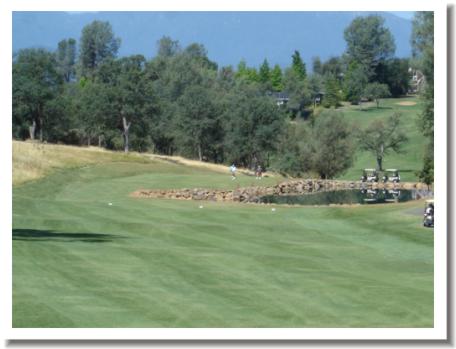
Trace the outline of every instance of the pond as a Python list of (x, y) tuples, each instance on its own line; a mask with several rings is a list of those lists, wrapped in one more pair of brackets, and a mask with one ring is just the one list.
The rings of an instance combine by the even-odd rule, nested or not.
[(319, 205), (342, 204), (368, 204), (391, 203), (404, 202), (432, 196), (432, 193), (428, 191), (418, 190), (378, 189), (363, 189), (359, 190), (349, 190), (327, 191), (315, 192), (303, 195), (290, 195), (282, 196), (274, 195), (264, 196), (260, 198), (260, 202), (264, 203), (275, 204), (306, 205)]

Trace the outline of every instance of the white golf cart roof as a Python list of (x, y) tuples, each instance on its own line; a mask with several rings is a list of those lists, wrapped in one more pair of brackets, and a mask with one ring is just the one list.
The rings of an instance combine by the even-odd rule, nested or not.
[(364, 169), (364, 171), (378, 171), (375, 169)]
[(434, 199), (430, 199), (428, 200), (424, 201), (428, 204), (434, 204)]
[(391, 172), (396, 172), (399, 170), (395, 169), (387, 169), (384, 171)]

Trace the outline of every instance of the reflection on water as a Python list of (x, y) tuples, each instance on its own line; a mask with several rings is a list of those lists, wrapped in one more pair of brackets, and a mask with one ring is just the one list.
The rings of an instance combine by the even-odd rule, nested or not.
[(265, 203), (303, 205), (318, 205), (341, 204), (370, 204), (387, 203), (404, 202), (412, 200), (416, 200), (425, 197), (429, 197), (431, 193), (427, 191), (390, 189), (373, 189), (365, 188), (360, 190), (345, 190), (316, 192), (303, 195), (295, 195), (279, 196), (273, 195), (265, 196), (260, 199), (260, 202)]

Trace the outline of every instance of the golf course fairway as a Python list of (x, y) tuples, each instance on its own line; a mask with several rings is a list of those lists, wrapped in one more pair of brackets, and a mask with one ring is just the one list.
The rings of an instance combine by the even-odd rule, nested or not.
[[(233, 182), (229, 174), (156, 160), (116, 161), (57, 170), (42, 178), (13, 186), (13, 327), (433, 327), (433, 230), (421, 227), (423, 201), (381, 205), (314, 207), (298, 207), (133, 198), (128, 194), (141, 188), (232, 188), (256, 183), (254, 177), (243, 175)], [(274, 184), (278, 179), (266, 178), (263, 183)]]

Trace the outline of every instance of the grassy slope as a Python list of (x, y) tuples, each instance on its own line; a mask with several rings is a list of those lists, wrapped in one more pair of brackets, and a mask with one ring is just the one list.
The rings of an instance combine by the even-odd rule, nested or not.
[[(402, 126), (409, 139), (401, 154), (391, 153), (384, 158), (384, 168), (396, 168), (401, 170), (401, 178), (405, 181), (418, 181), (415, 172), (421, 169), (424, 146), (426, 141), (419, 130), (417, 124), (418, 116), (422, 109), (420, 98), (411, 98), (391, 99), (386, 99), (381, 101), (380, 108), (377, 109), (374, 104), (361, 109), (357, 106), (351, 106), (343, 108), (343, 112), (347, 119), (353, 122), (360, 127), (365, 127), (374, 120), (380, 118), (384, 119), (391, 115), (395, 111), (402, 113)], [(341, 179), (359, 179), (364, 168), (376, 168), (376, 162), (375, 156), (367, 152), (358, 151), (354, 165), (346, 173), (341, 176)], [(418, 104), (411, 106), (403, 106), (396, 104), (402, 101), (416, 102)]]
[[(421, 217), (411, 214), (420, 202), (384, 206), (331, 208), (327, 207), (278, 207), (274, 214), (268, 206), (219, 203), (205, 203), (202, 210), (197, 202), (129, 198), (128, 193), (141, 187), (235, 187), (237, 183), (224, 174), (168, 163), (142, 160), (138, 162), (117, 162), (59, 171), (43, 179), (15, 187), (13, 191), (13, 326), (18, 327), (337, 327), (374, 327), (433, 326), (433, 230), (420, 228)], [(240, 176), (239, 181), (244, 185), (255, 182), (251, 177)]]
[(118, 161), (127, 162), (147, 162), (148, 160), (145, 156), (134, 153), (127, 154), (119, 152), (115, 152), (107, 151), (97, 147), (92, 147), (88, 148), (84, 147), (69, 146), (28, 142), (12, 141), (12, 147), (13, 151), (12, 155), (13, 171), (13, 185), (17, 185), (42, 178), (62, 168), (76, 168), (89, 165), (114, 162)]

